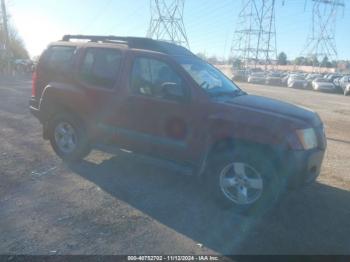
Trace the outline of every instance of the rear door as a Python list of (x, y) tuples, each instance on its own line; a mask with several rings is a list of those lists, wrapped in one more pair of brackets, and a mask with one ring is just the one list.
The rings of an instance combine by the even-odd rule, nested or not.
[(113, 123), (116, 121), (121, 122), (122, 115), (119, 108), (122, 98), (121, 91), (123, 90), (122, 77), (122, 73), (125, 56), (125, 52), (116, 48), (94, 47), (87, 47), (82, 50), (76, 81), (77, 85), (84, 90), (88, 101), (87, 117), (91, 122), (91, 128), (94, 132), (92, 134), (99, 139), (108, 140), (117, 140), (121, 143), (123, 143), (123, 139), (115, 139), (113, 129)]

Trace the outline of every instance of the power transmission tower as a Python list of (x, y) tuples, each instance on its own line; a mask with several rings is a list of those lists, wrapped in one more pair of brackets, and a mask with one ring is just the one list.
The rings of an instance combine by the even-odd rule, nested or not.
[(232, 56), (241, 60), (247, 66), (253, 63), (256, 68), (256, 64), (264, 64), (265, 68), (277, 58), (277, 51), (275, 17), (275, 0), (242, 0), (242, 8), (239, 14), (237, 26), (234, 35), (232, 47)]
[(147, 35), (148, 37), (173, 43), (180, 45), (185, 46), (189, 49), (189, 43), (185, 28), (183, 19), (184, 7), (184, 0), (150, 0), (151, 15), (151, 19), (150, 24)]
[(324, 58), (328, 58), (329, 61), (337, 60), (338, 55), (337, 51), (335, 38), (336, 30), (336, 23), (339, 16), (340, 10), (344, 11), (345, 4), (343, 0), (313, 0), (312, 19), (312, 26), (310, 35), (308, 37), (306, 45), (301, 54), (302, 56), (307, 57), (312, 60), (313, 66), (314, 68), (322, 66), (322, 62)]

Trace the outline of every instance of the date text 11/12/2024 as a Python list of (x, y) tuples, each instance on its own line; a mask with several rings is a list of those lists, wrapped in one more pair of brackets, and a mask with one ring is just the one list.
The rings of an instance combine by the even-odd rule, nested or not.
[(215, 256), (209, 256), (203, 255), (205, 256), (129, 256), (127, 257), (127, 261), (219, 261), (219, 257)]

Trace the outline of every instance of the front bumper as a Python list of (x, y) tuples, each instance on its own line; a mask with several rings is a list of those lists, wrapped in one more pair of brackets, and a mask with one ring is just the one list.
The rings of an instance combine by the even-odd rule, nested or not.
[(307, 184), (314, 182), (319, 176), (321, 172), (322, 163), (324, 158), (325, 153), (325, 149), (316, 149), (308, 151), (287, 151), (283, 163), (281, 167), (285, 182), (287, 187), (294, 188)]

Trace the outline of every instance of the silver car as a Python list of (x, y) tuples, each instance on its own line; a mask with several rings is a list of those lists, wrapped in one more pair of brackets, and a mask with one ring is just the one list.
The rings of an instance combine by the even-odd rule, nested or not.
[(336, 90), (336, 86), (330, 80), (323, 78), (316, 78), (312, 83), (313, 90), (316, 91), (322, 91), (335, 92)]
[(250, 83), (261, 84), (265, 84), (265, 80), (266, 78), (265, 73), (252, 73), (248, 78), (248, 82)]
[(302, 88), (307, 88), (308, 86), (308, 82), (303, 75), (291, 75), (288, 80), (288, 87), (291, 88), (301, 87)]
[(350, 84), (348, 84), (344, 89), (344, 95), (346, 96), (350, 95)]

